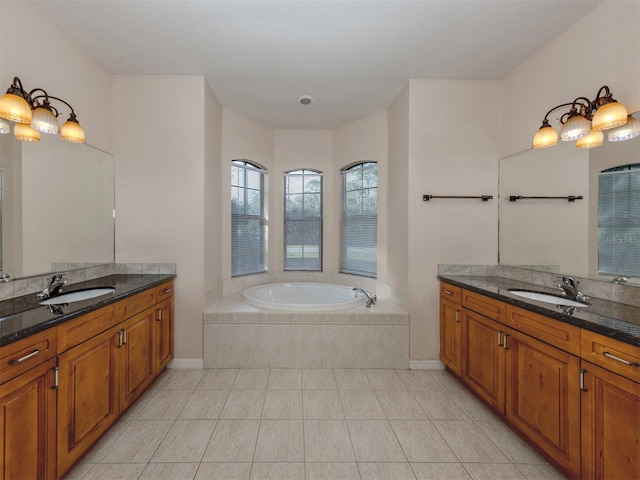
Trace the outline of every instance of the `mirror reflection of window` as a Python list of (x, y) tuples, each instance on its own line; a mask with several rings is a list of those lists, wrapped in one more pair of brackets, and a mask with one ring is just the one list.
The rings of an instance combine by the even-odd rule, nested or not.
[(3, 268), (3, 260), (2, 239), (2, 170), (0, 167), (0, 272), (2, 272)]

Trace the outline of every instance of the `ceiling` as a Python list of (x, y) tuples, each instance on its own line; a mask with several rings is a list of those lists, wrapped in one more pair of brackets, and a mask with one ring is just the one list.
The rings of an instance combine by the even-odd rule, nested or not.
[[(114, 74), (157, 74), (204, 75), (223, 105), (274, 128), (333, 128), (386, 108), (411, 78), (450, 79), (499, 79), (576, 22), (603, 0), (206, 0), (35, 0), (34, 4)], [(315, 100), (309, 105), (300, 105), (297, 100), (301, 95), (311, 95)]]

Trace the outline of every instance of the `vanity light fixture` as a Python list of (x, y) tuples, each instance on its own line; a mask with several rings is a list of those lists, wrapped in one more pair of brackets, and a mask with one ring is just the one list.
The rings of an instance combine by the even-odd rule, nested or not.
[[(577, 148), (593, 148), (601, 145), (603, 140), (603, 130), (608, 130), (625, 127), (630, 119), (637, 121), (627, 114), (627, 109), (613, 98), (608, 86), (603, 86), (598, 91), (594, 101), (584, 97), (577, 97), (573, 102), (560, 104), (548, 111), (544, 118), (541, 126), (533, 139), (533, 149), (546, 148), (556, 145), (558, 141), (558, 132), (550, 125), (548, 117), (551, 113), (562, 108), (570, 107), (569, 111), (564, 113), (559, 119), (561, 125), (560, 138), (564, 141), (576, 141)], [(612, 141), (624, 140), (634, 137), (622, 138), (628, 136), (624, 134), (614, 135), (617, 140), (611, 140), (611, 133), (608, 138)], [(640, 135), (640, 131), (637, 127), (638, 132), (635, 136)]]
[[(7, 120), (15, 123), (14, 130), (14, 135), (18, 140), (26, 142), (40, 142), (40, 132), (51, 134), (60, 134), (63, 139), (75, 143), (85, 143), (85, 134), (77, 119), (72, 106), (63, 99), (49, 95), (43, 88), (36, 88), (28, 92), (23, 88), (21, 80), (15, 76), (13, 82), (4, 96), (0, 100), (0, 133), (9, 133), (9, 125)], [(68, 107), (71, 112), (69, 117), (60, 129), (57, 118), (61, 114), (51, 103), (51, 99), (60, 102)]]
[(640, 136), (640, 121), (633, 116), (629, 115), (627, 119), (627, 123), (613, 129), (609, 130), (608, 135), (608, 141), (613, 142), (622, 141), (634, 138)]

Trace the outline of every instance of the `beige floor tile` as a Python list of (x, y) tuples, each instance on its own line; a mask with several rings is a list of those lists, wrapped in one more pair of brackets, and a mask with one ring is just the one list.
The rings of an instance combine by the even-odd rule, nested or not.
[(529, 480), (561, 480), (565, 478), (561, 473), (552, 466), (548, 464), (521, 464), (519, 463), (515, 465), (525, 476)]
[(354, 391), (348, 390), (343, 390), (339, 391), (345, 416), (348, 419), (386, 419), (386, 416), (375, 392), (363, 390)]
[(158, 446), (162, 441), (174, 422), (165, 420), (131, 420), (116, 441), (112, 442), (96, 459), (96, 463), (125, 463), (148, 462), (151, 458)]
[(173, 369), (173, 372), (163, 384), (160, 388), (165, 389), (191, 390), (196, 388), (202, 379), (202, 378), (206, 370), (198, 369)]
[(88, 472), (94, 465), (93, 463), (78, 463), (73, 469), (65, 478), (65, 480), (81, 480)]
[(345, 420), (304, 420), (305, 460), (311, 462), (354, 462), (355, 458)]
[(293, 390), (302, 388), (302, 380), (301, 369), (281, 369), (275, 368), (270, 370), (268, 389)]
[(155, 393), (153, 397), (145, 404), (135, 417), (136, 420), (168, 420), (177, 418), (192, 393), (187, 390), (168, 390), (162, 389)]
[(110, 429), (91, 449), (80, 461), (82, 463), (95, 463), (102, 457), (109, 446), (113, 444), (126, 428), (129, 425), (130, 421), (124, 419), (120, 419)]
[(207, 369), (205, 372), (200, 382), (197, 386), (198, 389), (214, 389), (227, 390), (231, 389), (238, 373), (238, 369)]
[(196, 474), (195, 480), (249, 480), (251, 472), (251, 463), (201, 463)]
[(254, 459), (254, 462), (299, 462), (304, 461), (303, 420), (264, 420), (261, 422)]
[(363, 369), (334, 369), (334, 376), (339, 390), (372, 390), (372, 387)]
[(198, 469), (199, 463), (149, 463), (146, 466), (138, 480), (193, 480)]
[(455, 402), (447, 391), (414, 391), (413, 396), (426, 414), (429, 419), (436, 420), (468, 420), (470, 419), (462, 407)]
[(251, 480), (303, 480), (305, 477), (305, 464), (302, 462), (295, 463), (291, 462), (289, 463), (254, 463), (251, 472)]
[(465, 389), (459, 381), (451, 374), (445, 370), (428, 370), (429, 375), (433, 378), (442, 389), (449, 391), (461, 391)]
[(143, 393), (123, 414), (120, 419), (127, 420), (135, 419), (139, 414), (148, 402), (153, 398), (160, 388), (156, 388), (152, 389), (150, 388)]
[(458, 460), (455, 454), (449, 447), (442, 436), (431, 422), (427, 420), (394, 420), (390, 422), (407, 458), (411, 462), (456, 462)]
[(477, 480), (512, 480), (527, 479), (523, 474), (515, 465), (506, 463), (465, 463), (464, 466), (469, 473), (472, 479)]
[(249, 389), (251, 390), (266, 389), (269, 378), (269, 369), (239, 369), (233, 384), (232, 389)]
[(303, 419), (303, 403), (302, 390), (267, 390), (266, 393), (262, 417), (264, 419)]
[(325, 462), (317, 463), (306, 463), (306, 480), (359, 480), (361, 479), (357, 463), (350, 463), (346, 462), (338, 463), (331, 463)]
[(412, 463), (411, 465), (418, 480), (470, 480), (471, 478), (462, 464), (458, 463)]
[(228, 396), (229, 390), (194, 390), (178, 417), (181, 419), (218, 419), (222, 411)]
[(253, 461), (254, 452), (260, 424), (259, 420), (219, 420), (215, 428), (202, 460), (204, 462), (249, 462)]
[(337, 387), (333, 372), (331, 369), (302, 369), (302, 381), (303, 389), (308, 390), (335, 390)]
[(343, 419), (344, 415), (340, 398), (337, 390), (310, 390), (303, 392), (303, 410), (305, 419)]
[(145, 467), (145, 463), (114, 463), (110, 464), (95, 464), (87, 473), (82, 480), (137, 480)]
[(347, 423), (351, 439), (357, 462), (406, 462), (407, 460), (391, 426), (387, 420), (349, 420)]
[(407, 388), (411, 390), (427, 390), (432, 391), (437, 390), (441, 390), (442, 388), (429, 373), (429, 370), (397, 370), (396, 372), (401, 378)]
[(419, 420), (427, 418), (424, 412), (412, 395), (409, 391), (393, 390), (376, 391), (376, 394), (379, 401), (388, 419), (414, 419)]
[(177, 462), (200, 462), (214, 430), (216, 420), (176, 420), (153, 456), (150, 462), (162, 462), (166, 463)]
[(500, 421), (500, 418), (495, 414), (468, 391), (461, 390), (459, 391), (450, 391), (449, 393), (456, 403), (456, 404), (460, 406), (471, 419), (484, 422)]
[(438, 420), (433, 422), (435, 426), (458, 457), (463, 463), (468, 462), (505, 463), (510, 461), (505, 455), (474, 422), (468, 421), (454, 421)]
[(362, 480), (415, 480), (415, 476), (409, 464), (407, 463), (360, 463), (359, 466)]
[(228, 396), (220, 417), (222, 419), (260, 419), (262, 415), (266, 390), (231, 390)]
[(521, 438), (502, 422), (475, 422), (481, 429), (493, 442), (497, 446), (504, 452), (512, 463), (535, 464), (547, 464), (546, 460), (538, 454), (528, 445)]
[(375, 390), (406, 390), (406, 387), (402, 380), (395, 370), (387, 369), (367, 369), (365, 372), (371, 384)]

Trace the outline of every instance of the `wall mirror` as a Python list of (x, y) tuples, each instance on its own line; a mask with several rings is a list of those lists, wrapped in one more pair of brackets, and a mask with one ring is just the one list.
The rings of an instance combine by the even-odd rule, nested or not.
[[(598, 185), (600, 172), (617, 166), (640, 163), (640, 137), (620, 142), (608, 142), (605, 131), (605, 140), (603, 146), (592, 149), (576, 149), (574, 142), (560, 142), (554, 147), (537, 150), (529, 150), (501, 159), (499, 171), (499, 260), (500, 264), (526, 266), (534, 269), (555, 271), (578, 276), (611, 281), (613, 275), (598, 274)], [(565, 199), (519, 199), (511, 202), (510, 196), (535, 197), (583, 197), (572, 201)], [(640, 277), (630, 277), (628, 283), (640, 285)], [(633, 117), (640, 118), (640, 113), (636, 112)], [(640, 256), (640, 242), (637, 246)]]
[(109, 154), (85, 144), (74, 144), (64, 141), (58, 136), (44, 135), (40, 143), (21, 143), (8, 134), (0, 136), (0, 146), (2, 270), (13, 279), (32, 275), (48, 273), (54, 270), (53, 264), (75, 263), (87, 265), (114, 262), (114, 158)]

